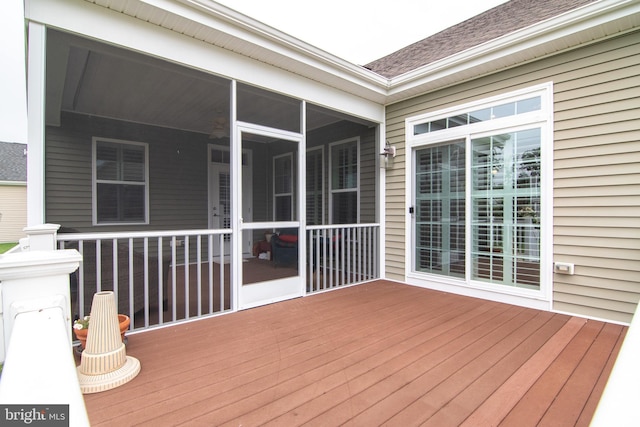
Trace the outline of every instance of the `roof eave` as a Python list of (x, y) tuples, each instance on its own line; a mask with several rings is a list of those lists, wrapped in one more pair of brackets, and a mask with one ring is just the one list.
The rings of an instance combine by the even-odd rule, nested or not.
[[(384, 104), (389, 80), (365, 68), (347, 61), (232, 9), (210, 0), (141, 0), (136, 11), (148, 7), (167, 12), (174, 18), (159, 18), (157, 24), (175, 30), (177, 17), (187, 20), (192, 27), (182, 33), (195, 36), (196, 32), (201, 40), (228, 49), (282, 69), (292, 72), (377, 103)], [(132, 2), (117, 0), (87, 0), (127, 13), (127, 8)], [(123, 6), (117, 7), (118, 2)]]
[(638, 28), (640, 21), (640, 3), (636, 0), (603, 0), (573, 10), (528, 27), (474, 47), (390, 79), (386, 103), (389, 104), (466, 81), (475, 78), (581, 46)]

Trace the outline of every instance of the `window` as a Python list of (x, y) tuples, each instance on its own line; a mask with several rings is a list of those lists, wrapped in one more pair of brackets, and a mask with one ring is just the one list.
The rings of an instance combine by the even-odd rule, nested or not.
[(107, 139), (93, 138), (93, 166), (94, 182), (93, 199), (94, 207), (93, 212), (94, 224), (148, 223), (148, 144)]
[(462, 282), (466, 285), (481, 288), (499, 286), (501, 290), (512, 289), (514, 293), (531, 292), (537, 297), (542, 293), (545, 280), (542, 265), (544, 261), (545, 201), (544, 175), (550, 160), (545, 158), (546, 147), (550, 147), (551, 85), (543, 85), (480, 102), (407, 120), (408, 146), (412, 147), (412, 193), (410, 201), (412, 208), (413, 272), (439, 276)]
[(307, 150), (306, 163), (306, 212), (308, 225), (318, 225), (323, 224), (324, 212), (323, 213), (324, 185), (323, 186), (324, 178), (323, 170), (324, 166), (324, 147)]
[(359, 214), (358, 209), (359, 203), (358, 199), (359, 175), (359, 143), (357, 139), (344, 142), (335, 143), (331, 145), (331, 182), (330, 186), (331, 190), (331, 220), (333, 224), (353, 224), (358, 222)]
[(291, 153), (279, 156), (274, 158), (274, 208), (276, 221), (288, 221), (292, 220), (293, 204), (293, 166), (292, 155)]

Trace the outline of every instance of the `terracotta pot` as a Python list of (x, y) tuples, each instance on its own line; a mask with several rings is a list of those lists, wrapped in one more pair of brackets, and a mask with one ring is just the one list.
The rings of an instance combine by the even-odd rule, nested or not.
[(127, 316), (123, 314), (118, 314), (118, 318), (120, 331), (123, 342), (124, 342), (125, 338), (125, 334), (129, 327), (130, 323), (130, 318)]
[(80, 348), (83, 349), (85, 348), (87, 338), (88, 330), (89, 329), (83, 329), (77, 330), (79, 329), (73, 329), (73, 331), (76, 337), (80, 342)]
[[(125, 341), (125, 334), (129, 327), (130, 323), (130, 318), (123, 314), (118, 314), (119, 327), (121, 335), (123, 342)], [(76, 338), (80, 341), (81, 349), (84, 349), (86, 344), (88, 329), (79, 329), (81, 330), (74, 329), (73, 331), (76, 336)]]

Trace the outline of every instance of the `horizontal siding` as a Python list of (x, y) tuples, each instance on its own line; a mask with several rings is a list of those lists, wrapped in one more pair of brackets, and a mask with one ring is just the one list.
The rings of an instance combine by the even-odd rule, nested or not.
[(208, 215), (207, 168), (207, 145), (210, 141), (204, 136), (190, 133), (93, 118), (87, 119), (81, 116), (65, 115), (60, 127), (47, 126), (45, 171), (46, 199), (46, 221), (81, 231), (95, 231), (92, 226), (91, 149), (93, 136), (149, 143), (149, 181), (150, 221), (148, 225), (124, 226), (101, 226), (99, 231), (134, 230), (159, 230), (175, 228), (191, 229), (206, 228)]
[[(640, 33), (636, 32), (567, 52), (388, 106), (387, 111), (387, 138), (404, 153), (404, 122), (406, 118), (550, 81), (554, 83), (554, 260), (575, 263), (574, 276), (554, 275), (554, 309), (584, 315), (624, 322), (629, 322), (640, 297), (640, 174)], [(397, 280), (403, 278), (405, 260), (392, 251), (404, 252), (406, 214), (402, 213), (387, 220), (387, 239), (395, 244), (386, 250), (392, 260), (387, 262), (387, 268)], [(397, 211), (396, 203), (404, 203), (404, 167), (404, 156), (387, 178), (387, 211)]]
[(26, 185), (15, 185), (0, 185), (0, 243), (11, 243), (16, 242), (21, 238), (25, 237), (23, 230), (27, 225), (27, 190)]

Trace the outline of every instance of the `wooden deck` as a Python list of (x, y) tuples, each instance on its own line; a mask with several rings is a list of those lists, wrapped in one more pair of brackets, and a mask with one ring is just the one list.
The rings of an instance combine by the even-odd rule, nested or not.
[(441, 426), (527, 426), (531, 425), (588, 426), (624, 336), (627, 327), (427, 290), (386, 281), (375, 282), (235, 313), (131, 335), (126, 354), (138, 358), (143, 369), (134, 380), (116, 389), (84, 396), (92, 425), (207, 426), (307, 425), (398, 426), (424, 425)]

